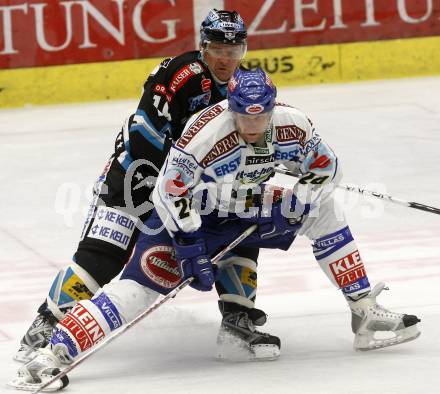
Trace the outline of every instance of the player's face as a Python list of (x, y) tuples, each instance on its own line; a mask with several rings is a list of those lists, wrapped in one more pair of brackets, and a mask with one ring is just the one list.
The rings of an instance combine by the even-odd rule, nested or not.
[(238, 131), (241, 137), (248, 143), (254, 143), (261, 142), (264, 138), (264, 134), (268, 127), (271, 117), (272, 112), (261, 113), (263, 114), (251, 115), (246, 115), (238, 113), (235, 113), (235, 118)]
[(209, 68), (215, 75), (217, 79), (224, 82), (228, 82), (239, 65), (246, 52), (246, 46), (243, 44), (225, 44), (218, 42), (209, 42), (203, 49), (203, 54), (205, 62), (208, 64)]

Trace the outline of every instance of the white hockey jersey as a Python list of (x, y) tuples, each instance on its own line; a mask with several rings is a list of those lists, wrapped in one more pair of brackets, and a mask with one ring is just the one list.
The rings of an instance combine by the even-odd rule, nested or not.
[[(292, 171), (301, 175), (300, 181), (295, 188), (302, 184), (324, 185), (340, 179), (337, 157), (329, 147), (315, 131), (312, 123), (299, 109), (280, 103), (276, 104), (270, 124), (264, 135), (264, 143), (257, 146), (246, 142), (241, 138), (236, 126), (233, 113), (228, 110), (228, 102), (225, 100), (206, 109), (190, 118), (181, 137), (173, 146), (159, 175), (153, 195), (153, 201), (158, 214), (172, 236), (177, 230), (187, 233), (197, 230), (201, 224), (201, 214), (210, 213), (214, 209), (224, 212), (238, 212), (244, 209), (244, 201), (249, 189), (257, 187), (274, 175), (274, 169), (276, 165), (282, 164)], [(193, 197), (204, 189), (207, 195), (210, 208), (195, 206)]]

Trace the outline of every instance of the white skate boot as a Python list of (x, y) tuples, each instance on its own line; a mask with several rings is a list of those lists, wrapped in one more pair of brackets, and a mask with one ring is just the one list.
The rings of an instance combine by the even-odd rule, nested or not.
[[(43, 348), (36, 351), (36, 357), (19, 369), (17, 373), (17, 377), (8, 383), (7, 384), (8, 387), (18, 390), (27, 391), (33, 391), (38, 390), (41, 386), (60, 373), (60, 360), (54, 355), (52, 351), (46, 348)], [(66, 376), (59, 379), (49, 386), (41, 391), (46, 392), (52, 392), (60, 390), (67, 386), (69, 382), (67, 376)]]
[[(352, 330), (355, 335), (354, 344), (355, 350), (365, 351), (396, 345), (416, 339), (420, 334), (417, 324), (421, 320), (413, 315), (395, 313), (387, 310), (376, 302), (376, 298), (384, 289), (388, 290), (382, 281), (374, 287), (368, 296), (356, 301), (349, 301), (349, 305), (352, 313)], [(378, 332), (380, 334), (375, 336)]]

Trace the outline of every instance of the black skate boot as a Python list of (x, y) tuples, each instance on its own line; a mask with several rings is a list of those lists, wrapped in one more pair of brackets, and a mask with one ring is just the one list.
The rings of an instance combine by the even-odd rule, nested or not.
[(38, 315), (33, 322), (20, 342), (20, 348), (14, 356), (14, 360), (25, 363), (31, 361), (35, 356), (35, 351), (46, 346), (49, 342), (54, 328), (58, 321), (56, 317), (48, 309), (45, 301), (38, 309)]
[(223, 317), (217, 340), (217, 358), (233, 361), (273, 360), (280, 356), (280, 339), (275, 336), (257, 331), (254, 326), (260, 326), (266, 323), (266, 314), (261, 310), (253, 308), (251, 309), (231, 302), (219, 301), (219, 307)]

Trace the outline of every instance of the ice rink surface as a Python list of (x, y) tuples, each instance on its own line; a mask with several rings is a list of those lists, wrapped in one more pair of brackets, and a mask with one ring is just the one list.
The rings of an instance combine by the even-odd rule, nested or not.
[[(372, 284), (383, 280), (391, 287), (378, 298), (379, 303), (394, 311), (421, 316), (421, 337), (415, 341), (395, 347), (363, 353), (353, 352), (349, 310), (341, 294), (331, 286), (315, 262), (308, 239), (297, 239), (289, 252), (264, 251), (260, 258), (257, 306), (270, 315), (264, 329), (282, 338), (282, 357), (272, 362), (236, 363), (219, 362), (214, 359), (216, 335), (220, 320), (214, 292), (207, 294), (188, 289), (72, 372), (66, 393), (193, 393), (368, 393), (437, 393), (440, 383), (440, 216), (419, 211), (343, 192), (341, 198)], [(113, 148), (114, 139), (127, 112), (136, 108), (137, 100), (91, 104), (0, 110), (0, 179), (2, 189), (0, 195), (0, 392), (12, 392), (5, 388), (5, 383), (12, 378), (19, 365), (11, 359), (23, 334), (34, 317), (36, 308), (43, 300), (58, 269), (68, 264), (79, 237), (93, 182), (101, 172)], [(310, 116), (319, 132), (338, 154), (345, 175), (343, 182), (388, 193), (396, 197), (440, 207), (440, 78), (413, 79), (280, 89), (279, 99), (300, 108)], [(278, 178), (277, 183), (290, 182), (289, 178)]]

